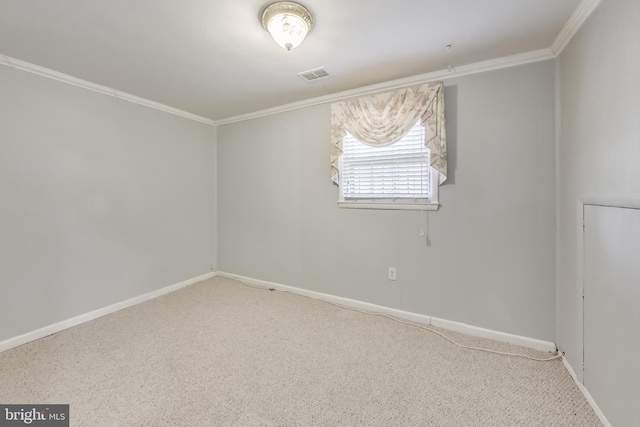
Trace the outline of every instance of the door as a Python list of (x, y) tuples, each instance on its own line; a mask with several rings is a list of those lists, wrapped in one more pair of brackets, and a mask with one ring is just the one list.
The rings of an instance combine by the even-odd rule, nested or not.
[(612, 426), (640, 426), (640, 209), (584, 205), (584, 384), (587, 389)]

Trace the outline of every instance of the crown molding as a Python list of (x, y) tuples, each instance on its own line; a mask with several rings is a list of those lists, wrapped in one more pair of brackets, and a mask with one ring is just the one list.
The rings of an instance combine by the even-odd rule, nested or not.
[(24, 61), (0, 54), (0, 65), (27, 72), (130, 102), (134, 103), (213, 126), (238, 122), (298, 109), (382, 92), (399, 88), (489, 71), (551, 59), (555, 57), (550, 48), (533, 51), (461, 66), (451, 70), (447, 69), (390, 81), (309, 99), (218, 120), (213, 120), (140, 97), (81, 79)]
[(369, 95), (395, 89), (468, 75), (511, 67), (556, 58), (550, 48), (533, 51), (499, 58), (456, 67), (451, 70), (447, 69), (390, 81), (300, 101), (227, 118), (216, 120), (216, 125), (221, 125), (234, 123), (294, 110), (317, 105), (334, 102), (356, 97)]
[(551, 49), (556, 57), (558, 56), (588, 18), (603, 0), (583, 0), (579, 5), (556, 38), (551, 47)]
[(99, 93), (117, 98), (126, 101), (169, 113), (178, 116), (213, 126), (217, 125), (213, 120), (143, 98), (84, 80), (62, 73), (24, 61), (0, 54), (0, 65), (9, 67), (51, 79)]
[(583, 0), (556, 38), (551, 47), (534, 51), (508, 56), (461, 66), (372, 85), (282, 105), (245, 114), (214, 120), (194, 114), (140, 97), (100, 85), (20, 60), (0, 54), (0, 65), (17, 69), (103, 94), (213, 126), (233, 123), (271, 115), (303, 108), (396, 89), (413, 85), (448, 79), (536, 62), (555, 58), (559, 55), (579, 29), (603, 0)]

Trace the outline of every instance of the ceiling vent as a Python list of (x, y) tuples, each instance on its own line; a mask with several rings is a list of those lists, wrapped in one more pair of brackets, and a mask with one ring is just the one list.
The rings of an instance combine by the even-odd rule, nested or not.
[(298, 75), (304, 80), (309, 83), (314, 82), (318, 80), (330, 77), (330, 74), (322, 67), (320, 67), (315, 69), (298, 73)]

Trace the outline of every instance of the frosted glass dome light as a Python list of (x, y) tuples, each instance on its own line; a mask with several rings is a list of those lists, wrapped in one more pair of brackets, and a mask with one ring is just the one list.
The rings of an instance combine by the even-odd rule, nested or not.
[(292, 2), (282, 1), (269, 4), (264, 10), (262, 14), (262, 22), (263, 26), (271, 35), (277, 44), (289, 51), (300, 45), (313, 26), (313, 19), (311, 14), (305, 7), (298, 3)]

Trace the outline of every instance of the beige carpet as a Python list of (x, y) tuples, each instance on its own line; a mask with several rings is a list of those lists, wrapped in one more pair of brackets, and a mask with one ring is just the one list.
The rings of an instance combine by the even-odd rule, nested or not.
[[(0, 403), (70, 403), (71, 425), (78, 426), (512, 426), (597, 426), (601, 424), (560, 361), (538, 362), (459, 348), (430, 332), (378, 316), (362, 314), (289, 293), (250, 288), (232, 280), (217, 277), (176, 292), (93, 321), (0, 354)], [(466, 344), (545, 357), (544, 353), (446, 331), (448, 335)]]

